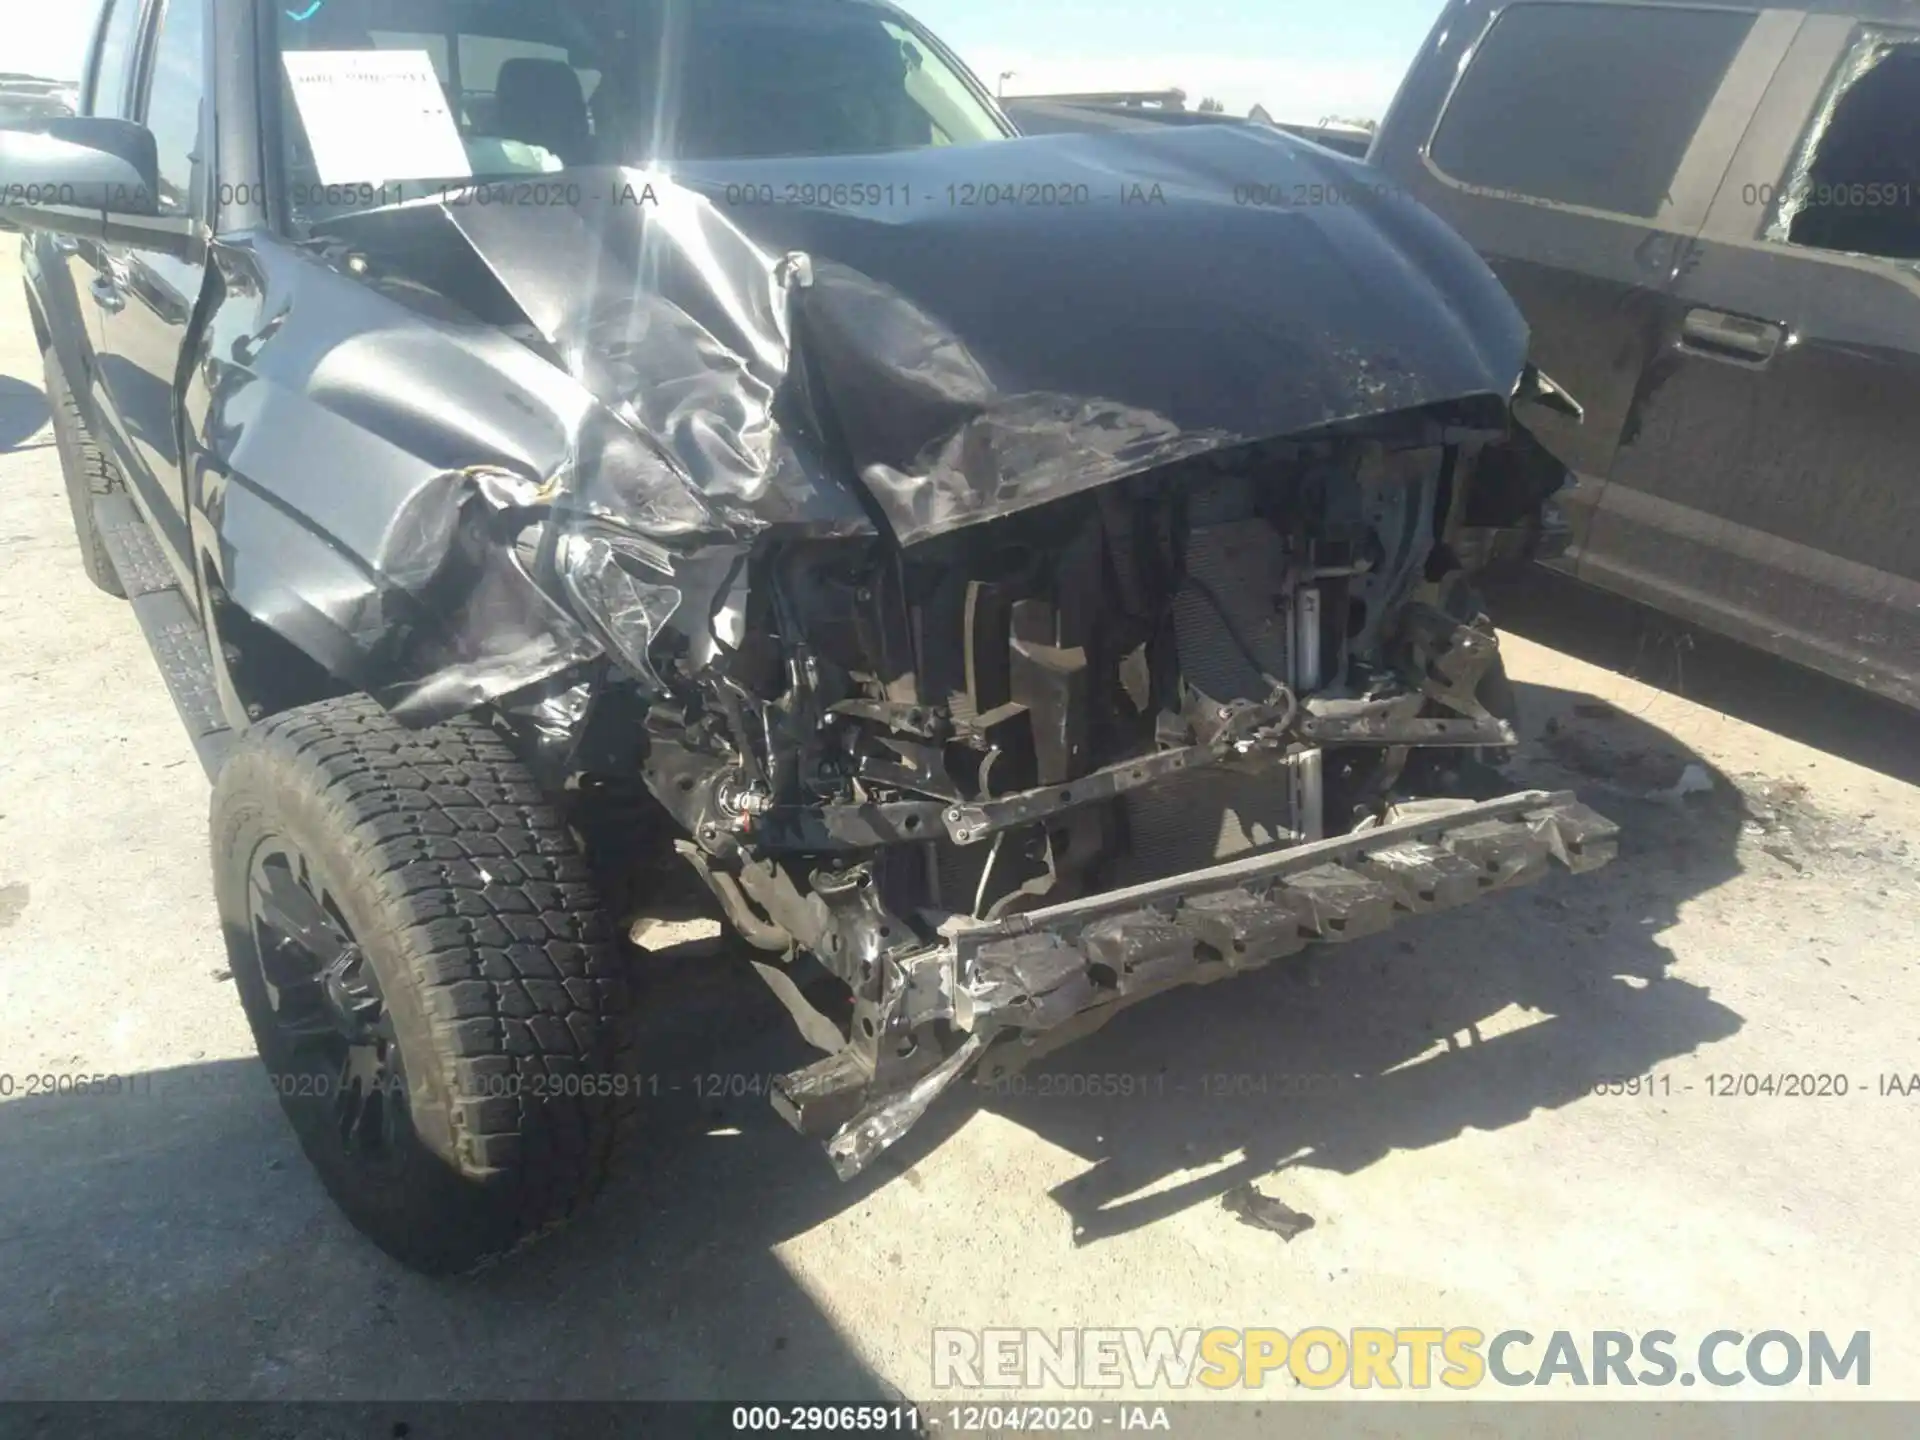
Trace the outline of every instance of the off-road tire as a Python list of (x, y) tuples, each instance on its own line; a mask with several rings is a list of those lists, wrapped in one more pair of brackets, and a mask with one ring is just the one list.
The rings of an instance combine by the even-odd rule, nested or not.
[[(215, 890), (237, 987), (284, 1108), (324, 1185), (354, 1225), (407, 1266), (432, 1274), (462, 1273), (495, 1259), (573, 1218), (603, 1184), (638, 1090), (625, 1058), (631, 985), (623, 950), (563, 820), (496, 732), (470, 719), (409, 731), (364, 696), (351, 696), (283, 713), (246, 730), (217, 778), (210, 810)], [(253, 857), (284, 840), (307, 857), (377, 978), (405, 1064), (408, 1133), (399, 1147), (399, 1177), (373, 1175), (344, 1151), (324, 1112), (287, 1084), (249, 899)]]
[(92, 499), (125, 490), (120, 474), (92, 438), (54, 350), (50, 347), (43, 355), (49, 409), (72, 518), (86, 575), (96, 587), (115, 598), (125, 598), (125, 591), (94, 523)]

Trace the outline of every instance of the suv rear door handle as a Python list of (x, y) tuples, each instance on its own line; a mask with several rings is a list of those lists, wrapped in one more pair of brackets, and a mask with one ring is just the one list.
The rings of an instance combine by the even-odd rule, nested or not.
[(1710, 309), (1693, 309), (1686, 315), (1681, 329), (1680, 348), (1711, 357), (1764, 365), (1776, 355), (1785, 336), (1786, 327), (1782, 323), (1759, 320)]
[(124, 261), (109, 252), (100, 255), (100, 270), (89, 287), (97, 303), (106, 311), (116, 313), (125, 308), (128, 276)]

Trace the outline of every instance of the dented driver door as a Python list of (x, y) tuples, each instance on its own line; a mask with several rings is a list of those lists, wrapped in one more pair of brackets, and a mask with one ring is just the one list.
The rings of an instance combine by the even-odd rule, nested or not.
[(1674, 285), (1679, 323), (1650, 368), (1595, 523), (1584, 574), (1672, 611), (1912, 704), (1920, 704), (1920, 307), (1920, 31), (1887, 29), (1842, 16), (1809, 16), (1773, 80)]

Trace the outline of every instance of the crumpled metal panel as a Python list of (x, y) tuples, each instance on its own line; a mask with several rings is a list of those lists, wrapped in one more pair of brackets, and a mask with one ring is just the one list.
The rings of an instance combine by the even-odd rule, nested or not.
[(979, 954), (962, 989), (960, 1011), (964, 1014), (996, 1014), (1024, 1028), (1046, 1029), (1085, 1008), (1095, 997), (1094, 986), (1086, 974), (1086, 958), (1079, 950), (1048, 934), (1014, 936), (991, 944)]
[(1452, 854), (1442, 846), (1413, 841), (1369, 852), (1360, 865), (1361, 871), (1384, 884), (1400, 907), (1415, 913), (1452, 909), (1477, 898), (1482, 892), (1483, 869), (1464, 857)]
[(1290, 910), (1273, 906), (1245, 891), (1236, 890), (1198, 896), (1183, 903), (1179, 912), (1180, 922), (1213, 949), (1231, 969), (1254, 968), (1303, 950), (1310, 938)]
[[(435, 206), (453, 232), (447, 243), (467, 246), (548, 343), (566, 371), (630, 432), (630, 437), (603, 436), (601, 442), (630, 448), (635, 462), (607, 469), (583, 451), (563, 478), (571, 502), (594, 516), (661, 538), (750, 534), (771, 525), (805, 525), (814, 533), (871, 534), (872, 524), (848, 486), (831, 474), (807, 428), (775, 419), (776, 403), (793, 404), (787, 388), (794, 361), (790, 326), (793, 292), (808, 266), (757, 245), (721, 204), (660, 174), (605, 170), (572, 208), (475, 205)], [(344, 222), (373, 238), (385, 217), (371, 213)]]
[(1606, 865), (1617, 857), (1619, 832), (1617, 825), (1582, 803), (1570, 800), (1527, 815), (1527, 823), (1534, 836), (1546, 845), (1548, 852), (1572, 873), (1586, 873)]
[(684, 597), (668, 575), (657, 570), (647, 579), (647, 564), (616, 535), (567, 535), (560, 562), (561, 582), (582, 613), (593, 617), (613, 648), (631, 670), (657, 690), (665, 689), (654, 670), (649, 653), (652, 643), (679, 608)]
[[(908, 545), (1212, 450), (1448, 401), (1479, 401), (1498, 425), (1525, 365), (1526, 329), (1486, 266), (1443, 224), (1358, 164), (1254, 127), (1188, 127), (1101, 135), (1058, 135), (875, 156), (679, 165), (672, 174), (582, 168), (576, 207), (415, 202), (330, 220), (303, 248), (260, 233), (219, 240), (220, 292), (196, 372), (205, 391), (191, 499), (217, 534), (216, 571), (236, 604), (420, 724), (553, 677), (603, 652), (607, 617), (569, 614), (519, 522), (543, 521), (550, 543), (581, 526), (622, 528), (687, 553), (781, 529), (813, 535), (871, 535), (880, 523)], [(827, 198), (843, 183), (895, 198), (864, 207), (749, 202), (783, 195), (790, 179)], [(1303, 185), (1342, 202), (1290, 208), (1236, 204), (1251, 181), (1278, 195)], [(1042, 186), (1072, 204), (968, 203)], [(477, 469), (511, 477), (526, 493), (499, 494), (473, 481)]]
[[(684, 484), (735, 523), (777, 523), (791, 488), (856, 476), (896, 537), (908, 544), (1208, 451), (1475, 395), (1504, 407), (1525, 368), (1526, 328), (1507, 296), (1464, 241), (1365, 167), (1279, 135), (1234, 126), (1060, 136), (871, 156), (701, 163), (584, 186), (588, 199), (571, 211), (467, 205), (449, 213), (478, 256), (594, 393), (659, 445)], [(750, 203), (802, 179), (815, 194), (853, 187), (897, 197), (888, 205)], [(1255, 175), (1275, 193), (1337, 194), (1341, 201), (1289, 209), (1235, 203)], [(968, 203), (969, 194), (1015, 195), (1044, 186), (1084, 204)]]
[(954, 966), (961, 999), (953, 1015), (960, 1027), (1044, 1030), (1090, 1006), (1112, 1003), (1180, 978), (1255, 968), (1314, 943), (1339, 943), (1379, 933), (1411, 915), (1448, 907), (1539, 879), (1554, 859), (1576, 873), (1595, 869), (1614, 858), (1618, 827), (1565, 792), (1524, 792), (1496, 801), (1466, 804), (1449, 814), (1416, 815), (1383, 828), (1248, 858), (955, 931), (953, 955), (925, 963)]
[(931, 1071), (914, 1081), (905, 1091), (870, 1106), (840, 1128), (828, 1141), (827, 1152), (838, 1177), (844, 1181), (860, 1173), (879, 1153), (899, 1139), (916, 1123), (947, 1086), (978, 1059), (988, 1037), (974, 1034)]
[(1080, 945), (1088, 960), (1103, 967), (1112, 978), (1113, 988), (1124, 997), (1176, 979), (1192, 969), (1196, 962), (1196, 941), (1193, 932), (1152, 911), (1140, 914), (1120, 917), (1094, 924), (1081, 938)]

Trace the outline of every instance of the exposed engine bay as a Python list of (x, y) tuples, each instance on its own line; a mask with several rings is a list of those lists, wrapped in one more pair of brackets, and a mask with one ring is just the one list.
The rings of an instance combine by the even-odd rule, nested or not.
[[(904, 919), (928, 908), (992, 919), (1035, 902), (1149, 877), (1157, 854), (1171, 865), (1206, 863), (1269, 845), (1322, 837), (1327, 802), (1315, 721), (1413, 719), (1426, 694), (1405, 682), (1388, 652), (1429, 641), (1451, 644), (1454, 625), (1435, 615), (1425, 634), (1405, 632), (1404, 602), (1434, 551), (1433, 508), (1450, 458), (1440, 446), (1400, 452), (1339, 440), (1198, 460), (902, 551), (879, 541), (774, 545), (736, 555), (711, 598), (689, 590), (650, 661), (678, 702), (649, 711), (649, 785), (714, 855), (827, 856), (906, 844), (921, 848), (917, 862), (883, 884)], [(1462, 744), (1507, 744), (1512, 735), (1497, 718), (1467, 710), (1444, 739)], [(1301, 704), (1323, 693), (1351, 697), (1346, 705)]]
[[(1143, 917), (1077, 948), (1042, 933), (1039, 955), (991, 955), (969, 972), (953, 939), (978, 926), (1018, 936), (1023, 916), (1298, 852), (1399, 821), (1408, 760), (1421, 751), (1505, 748), (1515, 732), (1480, 696), (1499, 649), (1485, 618), (1458, 610), (1467, 575), (1443, 537), (1462, 514), (1486, 437), (1422, 415), (1373, 421), (1358, 430), (1207, 455), (904, 548), (882, 538), (762, 541), (683, 557), (609, 534), (586, 561), (599, 614), (624, 616), (634, 709), (597, 692), (592, 708), (620, 727), (643, 713), (639, 766), (647, 787), (692, 838), (678, 843), (744, 938), (781, 958), (760, 968), (828, 1060), (788, 1078), (779, 1105), (804, 1130), (841, 1129), (831, 1153), (850, 1175), (990, 1045), (1029, 1049), (1040, 1034), (1193, 971), (1251, 968), (1314, 938), (1348, 939), (1388, 923), (1396, 892), (1332, 868), (1309, 915), (1255, 913), (1260, 902), (1242, 889), (1213, 895), (1215, 940)], [(1504, 858), (1476, 864), (1430, 847), (1394, 872), (1429, 909), (1521, 876)], [(1520, 868), (1571, 842), (1576, 864), (1601, 863), (1610, 826), (1577, 807), (1561, 813)], [(803, 980), (815, 965), (845, 985), (846, 1004)], [(608, 603), (606, 577), (617, 571), (625, 606)]]

